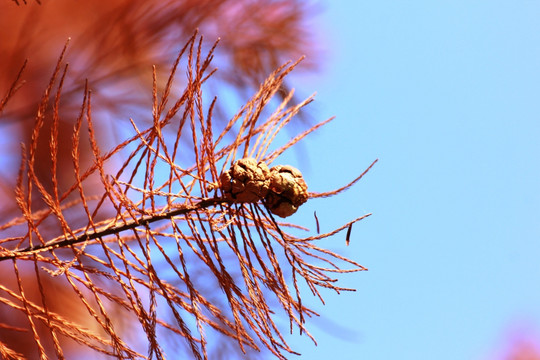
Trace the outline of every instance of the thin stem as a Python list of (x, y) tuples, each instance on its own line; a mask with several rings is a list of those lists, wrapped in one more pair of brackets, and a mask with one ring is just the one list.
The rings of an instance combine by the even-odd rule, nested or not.
[(142, 227), (158, 221), (172, 218), (172, 217), (186, 214), (192, 211), (200, 210), (208, 207), (230, 202), (231, 201), (221, 198), (204, 199), (193, 205), (189, 205), (160, 214), (155, 214), (142, 217), (121, 225), (117, 225), (98, 230), (92, 233), (86, 233), (76, 237), (69, 237), (63, 240), (54, 239), (47, 243), (31, 246), (21, 250), (14, 251), (10, 251), (8, 255), (0, 256), (0, 261), (18, 258), (22, 256), (69, 246), (90, 240), (104, 237), (110, 235), (115, 234), (141, 226)]

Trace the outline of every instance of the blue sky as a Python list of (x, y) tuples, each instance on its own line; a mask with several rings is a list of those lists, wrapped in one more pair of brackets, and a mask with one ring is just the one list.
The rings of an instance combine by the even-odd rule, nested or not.
[[(312, 224), (315, 209), (323, 229), (331, 229), (366, 212), (374, 212), (373, 216), (354, 226), (350, 247), (345, 247), (344, 235), (324, 244), (366, 265), (370, 271), (342, 277), (342, 285), (356, 287), (358, 292), (336, 296), (326, 293), (327, 306), (315, 306), (324, 316), (310, 325), (320, 345), (314, 347), (306, 338), (292, 337), (291, 344), (307, 359), (502, 359), (515, 336), (533, 337), (540, 335), (540, 163), (538, 159), (540, 152), (540, 1), (383, 1), (327, 1), (313, 23), (321, 35), (321, 48), (326, 49), (322, 71), (294, 84), (305, 93), (317, 91), (316, 101), (310, 108), (317, 121), (335, 115), (336, 120), (303, 143), (310, 160), (304, 175), (312, 191), (327, 191), (355, 177), (377, 157), (381, 160), (357, 186), (333, 199), (309, 201), (295, 217), (300, 222)], [(318, 300), (305, 298), (313, 306)]]

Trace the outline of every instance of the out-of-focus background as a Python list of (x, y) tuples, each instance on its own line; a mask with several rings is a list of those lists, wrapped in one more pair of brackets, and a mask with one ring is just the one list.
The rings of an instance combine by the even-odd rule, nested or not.
[[(308, 338), (291, 335), (286, 341), (306, 359), (525, 359), (540, 359), (540, 188), (540, 69), (540, 2), (532, 0), (504, 1), (324, 1), (310, 3), (305, 13), (297, 2), (275, 2), (274, 12), (258, 11), (255, 2), (188, 1), (154, 23), (148, 13), (161, 10), (155, 5), (134, 7), (131, 1), (115, 1), (117, 7), (125, 6), (123, 21), (138, 19), (134, 23), (110, 21), (110, 8), (88, 2), (77, 11), (41, 13), (52, 9), (45, 1), (42, 8), (29, 2), (30, 19), (16, 25), (16, 15), (4, 16), (0, 26), (5, 52), (0, 52), (0, 63), (17, 70), (1, 79), (3, 92), (26, 57), (30, 60), (26, 75), (39, 85), (28, 84), (21, 91), (36, 91), (12, 101), (2, 128), (0, 190), (5, 198), (11, 191), (19, 160), (19, 141), (29, 138), (32, 116), (17, 118), (12, 114), (29, 115), (37, 107), (24, 102), (41, 94), (67, 36), (73, 36), (67, 56), (73, 82), (89, 77), (97, 102), (113, 112), (108, 116), (101, 112), (101, 122), (127, 121), (128, 116), (118, 116), (150, 102), (150, 64), (157, 64), (166, 77), (171, 60), (196, 26), (210, 45), (217, 36), (223, 36), (215, 58), (221, 68), (216, 76), (228, 86), (217, 93), (226, 105), (216, 117), (234, 113), (241, 99), (247, 99), (262, 78), (283, 61), (308, 53), (307, 67), (292, 76), (287, 84), (297, 89), (297, 99), (316, 91), (316, 101), (307, 108), (303, 120), (317, 122), (335, 115), (337, 119), (310, 136), (301, 145), (284, 153), (278, 160), (301, 168), (311, 191), (327, 191), (338, 187), (358, 176), (376, 157), (380, 161), (355, 187), (333, 198), (311, 200), (289, 220), (315, 229), (314, 210), (324, 232), (366, 213), (374, 215), (353, 226), (350, 245), (346, 246), (344, 233), (320, 245), (340, 252), (368, 267), (369, 271), (339, 277), (343, 286), (356, 288), (357, 292), (337, 295), (324, 291), (325, 307), (305, 289), (304, 303), (322, 314), (308, 325), (319, 344), (315, 346)], [(61, 103), (76, 113), (80, 105), (81, 88), (71, 84)], [(133, 91), (132, 103), (106, 104), (108, 91)], [(103, 33), (78, 32), (79, 18), (97, 22)], [(104, 142), (124, 139), (120, 130), (102, 132)], [(11, 219), (15, 203), (3, 203), (2, 220)], [(234, 89), (240, 95), (229, 102), (227, 87)], [(147, 106), (135, 120), (150, 119)], [(107, 81), (125, 78), (127, 83), (112, 85)], [(103, 49), (113, 49), (96, 58), (91, 55)], [(53, 23), (40, 29), (36, 19)], [(71, 135), (72, 124), (66, 124), (64, 131)], [(302, 43), (304, 32), (314, 36)], [(49, 165), (42, 168), (46, 178)], [(68, 147), (66, 161), (71, 165)]]
[(301, 87), (318, 91), (315, 114), (321, 117), (336, 115), (336, 120), (308, 141), (307, 150), (312, 168), (306, 173), (311, 190), (327, 190), (357, 176), (375, 157), (381, 160), (356, 187), (333, 199), (313, 201), (300, 212), (308, 223), (315, 209), (322, 226), (328, 229), (363, 212), (375, 213), (353, 228), (350, 247), (345, 247), (345, 235), (334, 246), (368, 267), (370, 271), (345, 277), (343, 282), (358, 289), (357, 293), (326, 297), (327, 306), (317, 308), (323, 315), (313, 331), (320, 344), (316, 347), (301, 341), (294, 341), (306, 359), (511, 359), (538, 358), (540, 334), (540, 23), (540, 1), (369, 1), (341, 2), (325, 1), (316, 23), (327, 50), (322, 72), (302, 82)]

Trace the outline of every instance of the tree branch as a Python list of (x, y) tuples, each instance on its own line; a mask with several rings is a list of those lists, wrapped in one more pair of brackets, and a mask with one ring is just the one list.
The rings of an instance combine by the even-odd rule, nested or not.
[(90, 233), (86, 233), (76, 237), (69, 237), (62, 240), (54, 239), (47, 243), (28, 247), (24, 249), (14, 251), (4, 250), (1, 254), (3, 253), (7, 255), (0, 255), (0, 261), (11, 259), (19, 258), (23, 256), (65, 247), (115, 234), (141, 226), (145, 226), (158, 221), (172, 218), (172, 217), (189, 213), (189, 212), (199, 210), (224, 203), (230, 203), (233, 201), (218, 197), (214, 198), (204, 199), (193, 205), (189, 205), (161, 214), (157, 214), (145, 216), (122, 225), (117, 225), (109, 227)]

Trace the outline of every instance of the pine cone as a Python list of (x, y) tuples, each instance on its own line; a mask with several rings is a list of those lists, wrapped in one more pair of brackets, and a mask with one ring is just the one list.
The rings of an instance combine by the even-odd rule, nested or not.
[(307, 186), (300, 171), (292, 166), (285, 165), (283, 166), (279, 165), (271, 168), (270, 171), (271, 175), (269, 189), (265, 203), (268, 209), (274, 214), (281, 217), (287, 217), (295, 213), (300, 205), (304, 204), (308, 200)]
[(224, 172), (220, 177), (220, 187), (224, 194), (225, 198), (238, 202), (250, 202), (254, 203), (266, 197), (269, 188), (270, 172), (266, 163), (262, 162), (257, 163), (255, 159), (251, 158), (244, 158), (234, 162), (230, 169)]
[(264, 161), (257, 163), (255, 159), (251, 158), (244, 158), (234, 162), (229, 170), (225, 171), (220, 177), (220, 187), (226, 199), (238, 202), (254, 203), (263, 200), (269, 211), (278, 216), (285, 218), (295, 213), (300, 205), (306, 202), (308, 198), (307, 186), (300, 171), (292, 166), (284, 165), (273, 166), (270, 170)]

